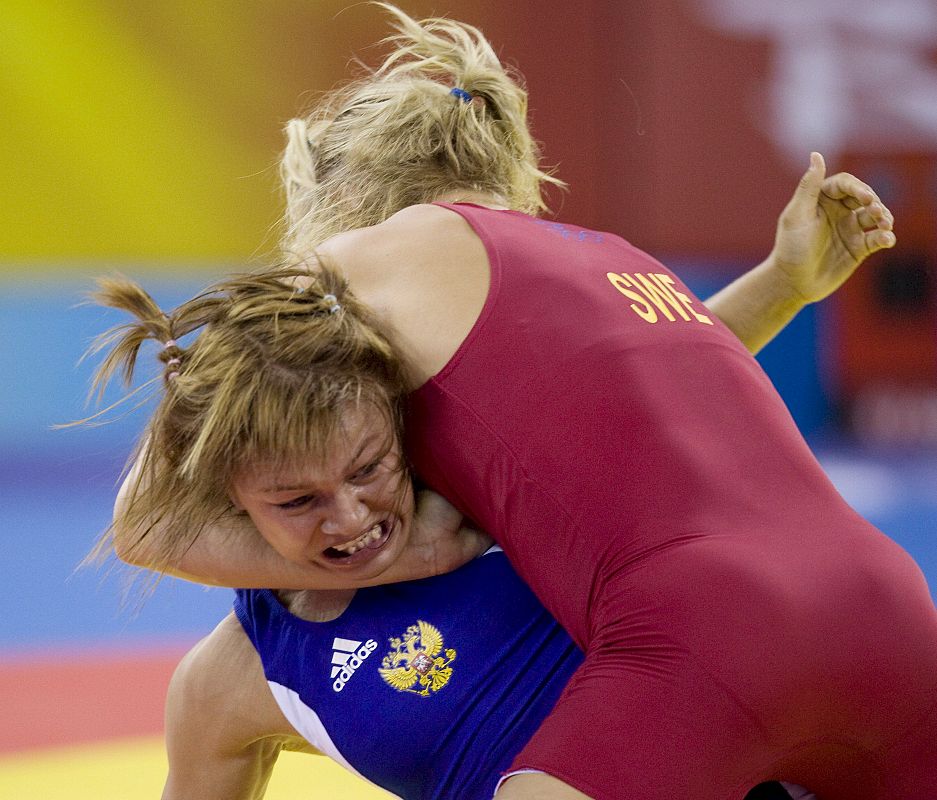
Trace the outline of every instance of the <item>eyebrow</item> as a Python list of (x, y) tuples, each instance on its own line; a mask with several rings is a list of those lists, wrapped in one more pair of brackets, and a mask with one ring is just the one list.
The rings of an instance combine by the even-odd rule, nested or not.
[[(309, 483), (274, 483), (274, 484), (262, 487), (259, 493), (275, 493), (305, 490), (309, 488)], [(366, 438), (361, 444), (354, 456), (350, 459), (349, 463), (354, 464), (359, 460), (364, 452), (375, 440), (379, 435), (375, 433)], [(381, 454), (381, 458), (389, 452), (389, 448)]]

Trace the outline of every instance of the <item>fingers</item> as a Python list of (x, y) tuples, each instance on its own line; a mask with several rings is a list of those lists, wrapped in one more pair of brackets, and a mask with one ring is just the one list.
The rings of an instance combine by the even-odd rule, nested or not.
[[(869, 252), (895, 246), (896, 238), (893, 232), (894, 222), (893, 214), (869, 185), (849, 173), (838, 173), (824, 180), (818, 202), (830, 213), (838, 206), (849, 210), (855, 218), (855, 222), (862, 233)], [(833, 215), (840, 218), (844, 212), (841, 210)]]
[(838, 173), (824, 180), (822, 187), (822, 196), (831, 200), (839, 201), (852, 210), (877, 202), (881, 202), (874, 190), (865, 183), (849, 173)]
[(855, 214), (860, 228), (866, 232), (878, 229), (884, 231), (890, 231), (893, 229), (894, 219), (889, 209), (877, 200), (866, 206), (862, 206), (855, 210)]
[(889, 230), (879, 230), (877, 229), (864, 233), (865, 243), (870, 253), (883, 249), (894, 247), (897, 241), (894, 233)]

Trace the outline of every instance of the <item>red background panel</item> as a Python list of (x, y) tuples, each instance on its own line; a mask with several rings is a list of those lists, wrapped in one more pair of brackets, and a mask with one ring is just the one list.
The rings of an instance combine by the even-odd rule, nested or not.
[(158, 734), (163, 731), (163, 706), (170, 677), (185, 649), (180, 647), (169, 647), (130, 653), (85, 651), (0, 662), (0, 696), (3, 700), (3, 723), (0, 727), (0, 753), (63, 745), (71, 745), (132, 736)]

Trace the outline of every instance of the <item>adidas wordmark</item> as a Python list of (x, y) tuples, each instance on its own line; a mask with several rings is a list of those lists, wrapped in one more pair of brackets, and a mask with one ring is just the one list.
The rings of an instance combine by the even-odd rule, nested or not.
[(333, 643), (331, 678), (335, 679), (332, 685), (335, 692), (340, 692), (356, 670), (363, 662), (379, 645), (372, 638), (363, 644), (359, 641), (335, 637)]

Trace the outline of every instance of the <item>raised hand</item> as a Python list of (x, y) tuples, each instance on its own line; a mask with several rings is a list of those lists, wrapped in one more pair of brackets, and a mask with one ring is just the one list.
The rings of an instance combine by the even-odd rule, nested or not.
[(807, 303), (822, 299), (837, 289), (871, 253), (895, 246), (896, 238), (893, 229), (894, 217), (870, 186), (850, 174), (842, 172), (826, 178), (825, 162), (821, 154), (815, 152), (810, 155), (810, 166), (779, 219), (772, 257), (776, 268), (789, 280), (792, 289)]

